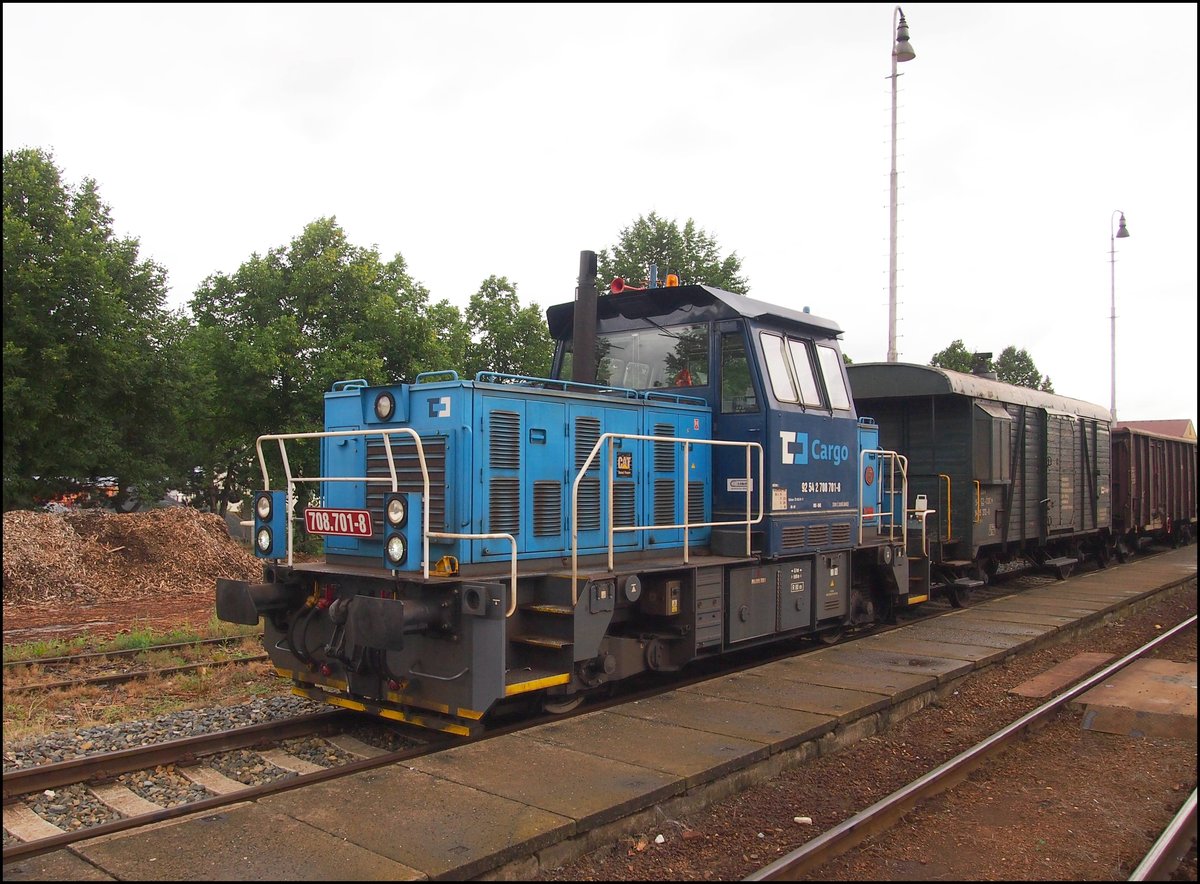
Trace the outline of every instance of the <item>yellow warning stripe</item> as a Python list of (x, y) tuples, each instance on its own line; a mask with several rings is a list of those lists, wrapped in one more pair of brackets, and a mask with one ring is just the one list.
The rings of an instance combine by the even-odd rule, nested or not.
[(471, 736), (471, 729), (462, 725), (439, 721), (422, 716), (406, 714), (395, 710), (373, 706), (369, 707), (365, 704), (314, 689), (306, 689), (299, 687), (292, 687), (295, 695), (324, 702), (329, 704), (359, 712), (373, 713), (383, 717), (411, 724), (427, 729), (463, 736)]
[(928, 600), (928, 595), (922, 595), (918, 596), (909, 596), (907, 602), (910, 605), (916, 604), (924, 602)]
[(570, 679), (570, 673), (557, 675), (514, 684), (506, 686), (505, 696), (512, 696), (527, 692), (534, 691), (554, 686), (568, 683)]

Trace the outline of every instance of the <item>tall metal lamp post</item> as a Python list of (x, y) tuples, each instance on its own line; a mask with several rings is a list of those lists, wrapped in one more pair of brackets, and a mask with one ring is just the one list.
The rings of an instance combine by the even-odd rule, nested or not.
[[(1110, 218), (1110, 255), (1111, 277), (1111, 395), (1110, 411), (1113, 423), (1117, 420), (1115, 389), (1116, 375), (1115, 362), (1116, 344), (1115, 346), (1116, 330), (1115, 297), (1115, 238), (1129, 238), (1124, 215), (1121, 210), (1114, 210)], [(1119, 226), (1114, 234), (1112, 225), (1117, 215), (1120, 215)]]
[(898, 5), (894, 11), (895, 43), (892, 50), (891, 83), (892, 102), (891, 107), (891, 161), (890, 184), (890, 245), (889, 268), (889, 333), (887, 362), (898, 362), (897, 341), (897, 294), (896, 290), (897, 266), (896, 240), (897, 234), (897, 188), (896, 149), (897, 127), (897, 62), (906, 62), (915, 58), (915, 53), (909, 42), (908, 26), (901, 9)]

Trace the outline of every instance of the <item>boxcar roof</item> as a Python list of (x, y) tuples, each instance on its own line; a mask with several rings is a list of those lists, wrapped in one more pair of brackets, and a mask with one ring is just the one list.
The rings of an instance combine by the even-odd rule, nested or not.
[(926, 396), (955, 394), (1003, 403), (1038, 407), (1107, 422), (1111, 421), (1110, 411), (1092, 403), (1002, 382), (985, 377), (924, 365), (882, 362), (854, 364), (847, 366), (854, 399), (898, 398), (914, 395)]
[[(641, 291), (628, 291), (615, 295), (601, 295), (598, 300), (599, 319), (620, 315), (628, 317), (661, 317), (686, 312), (697, 320), (712, 319), (746, 318), (814, 329), (835, 338), (843, 334), (840, 326), (834, 321), (805, 312), (753, 299), (743, 295), (704, 285), (673, 286)], [(575, 302), (552, 305), (547, 310), (547, 319), (551, 336), (558, 340), (571, 338)]]

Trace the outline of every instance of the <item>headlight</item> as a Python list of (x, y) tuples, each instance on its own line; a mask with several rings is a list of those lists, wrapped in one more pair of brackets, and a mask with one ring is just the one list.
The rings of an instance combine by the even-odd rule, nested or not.
[(269, 520), (271, 515), (271, 496), (268, 494), (261, 494), (256, 501), (256, 512), (259, 518), (264, 521)]
[(257, 545), (261, 552), (265, 553), (271, 548), (272, 542), (271, 532), (269, 528), (263, 527), (258, 532), (256, 538)]
[(399, 526), (404, 520), (406, 510), (404, 502), (402, 498), (391, 498), (388, 502), (386, 512), (387, 519), (390, 524), (394, 526)]
[(386, 553), (389, 560), (396, 564), (401, 563), (404, 559), (406, 551), (406, 544), (403, 536), (397, 534), (389, 537), (386, 546)]
[(394, 413), (395, 409), (395, 402), (391, 393), (383, 392), (375, 399), (374, 410), (377, 417), (380, 421), (386, 421), (390, 419)]

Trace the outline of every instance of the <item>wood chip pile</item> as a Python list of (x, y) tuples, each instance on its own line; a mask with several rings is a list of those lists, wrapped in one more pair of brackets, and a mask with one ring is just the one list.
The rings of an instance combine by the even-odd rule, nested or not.
[(257, 581), (261, 578), (261, 566), (253, 555), (230, 536), (221, 517), (182, 506), (127, 514), (88, 510), (57, 514), (14, 510), (3, 514), (3, 602), (5, 606), (36, 602), (89, 604), (176, 594), (213, 594), (217, 577)]

